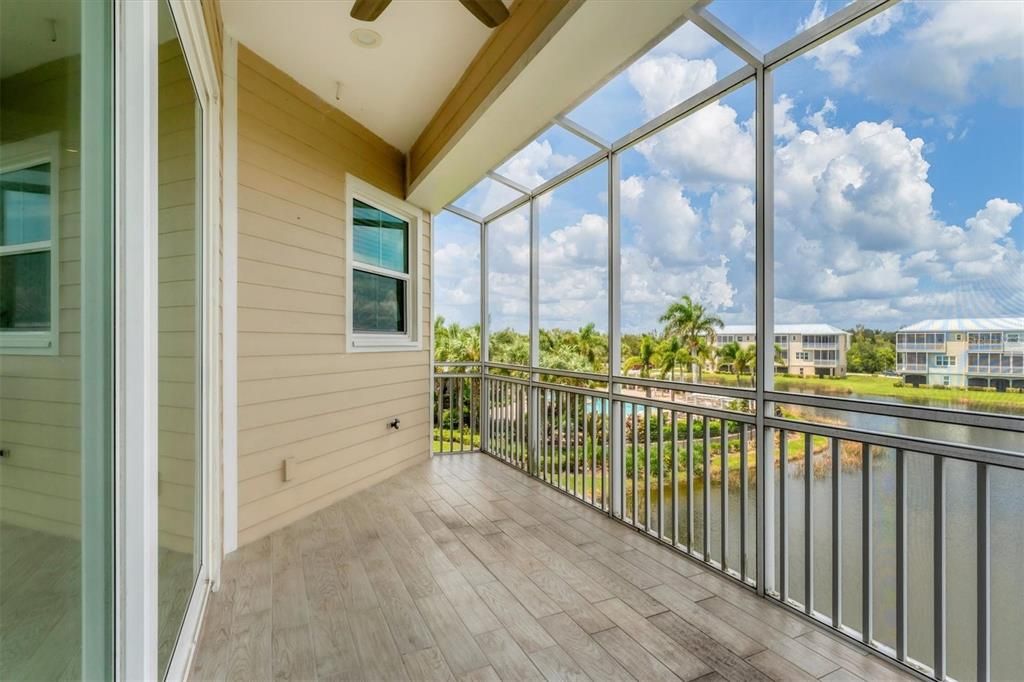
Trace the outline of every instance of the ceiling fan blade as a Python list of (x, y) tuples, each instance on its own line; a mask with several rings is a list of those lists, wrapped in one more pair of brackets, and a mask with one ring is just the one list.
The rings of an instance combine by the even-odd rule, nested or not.
[(349, 15), (353, 18), (362, 21), (371, 22), (377, 19), (382, 12), (387, 8), (392, 0), (356, 0)]
[(509, 11), (501, 0), (460, 0), (464, 7), (470, 11), (476, 18), (489, 28), (493, 28), (499, 25), (509, 17)]

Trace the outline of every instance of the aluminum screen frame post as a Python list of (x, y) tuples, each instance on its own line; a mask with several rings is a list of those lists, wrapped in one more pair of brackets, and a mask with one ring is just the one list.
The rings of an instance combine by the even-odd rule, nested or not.
[(478, 404), (479, 409), (480, 439), (480, 449), (485, 452), (490, 451), (490, 430), (489, 421), (490, 409), (488, 373), (486, 368), (489, 360), (489, 320), (488, 281), (489, 273), (488, 250), (488, 225), (483, 222), (477, 222), (480, 232), (480, 346), (479, 350), (480, 364), (480, 392)]
[(608, 393), (611, 400), (609, 416), (611, 420), (610, 447), (611, 453), (610, 482), (612, 494), (609, 512), (612, 517), (625, 518), (623, 489), (624, 473), (624, 440), (623, 403), (615, 396), (621, 392), (621, 386), (615, 383), (614, 377), (621, 365), (621, 258), (620, 183), (621, 169), (619, 156), (609, 151), (607, 164), (608, 196), (608, 360)]
[[(772, 72), (762, 67), (757, 67), (755, 77), (755, 235), (756, 373), (755, 399), (756, 427), (757, 512), (756, 521), (757, 591), (760, 596), (765, 596), (767, 584), (774, 583), (774, 531), (769, 521), (773, 506), (771, 477), (774, 471), (772, 433), (765, 425), (766, 412), (772, 407), (764, 395), (773, 388), (774, 370), (774, 342), (770, 347), (765, 341), (770, 337), (774, 340), (774, 271), (773, 183), (773, 93)], [(780, 474), (784, 480), (784, 468), (780, 468)]]
[[(529, 231), (530, 253), (529, 292), (530, 297), (529, 308), (530, 319), (529, 324), (530, 345), (529, 352), (529, 379), (531, 387), (532, 401), (531, 406), (540, 407), (537, 385), (540, 381), (540, 376), (535, 370), (540, 362), (539, 336), (539, 204), (532, 195), (529, 199)], [(531, 436), (531, 471), (536, 473), (541, 434), (534, 420), (530, 420)]]

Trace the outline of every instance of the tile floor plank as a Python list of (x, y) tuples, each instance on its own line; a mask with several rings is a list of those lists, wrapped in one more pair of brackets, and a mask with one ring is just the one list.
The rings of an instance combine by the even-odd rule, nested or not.
[[(243, 547), (224, 561), (221, 592), (211, 596), (192, 671), (193, 679), (426, 680), (488, 682), (507, 680), (721, 680), (910, 679), (902, 670), (800, 619), (771, 601), (494, 459), (478, 454), (437, 456)], [(46, 578), (45, 565), (35, 573), (8, 553), (0, 561), (6, 575)], [(78, 660), (36, 661), (53, 676), (74, 674)], [(46, 620), (41, 613), (34, 626), (59, 639), (70, 621)], [(38, 606), (15, 594), (3, 593), (4, 612)], [(16, 529), (5, 540), (32, 546), (33, 534)], [(0, 641), (0, 654), (24, 645), (20, 638)]]

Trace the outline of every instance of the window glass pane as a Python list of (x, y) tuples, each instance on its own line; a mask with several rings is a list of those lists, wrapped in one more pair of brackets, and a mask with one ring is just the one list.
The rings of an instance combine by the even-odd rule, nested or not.
[(0, 174), (0, 205), (2, 205), (2, 221), (0, 221), (0, 246), (30, 243), (49, 240), (51, 227), (50, 164), (46, 163)]
[(621, 154), (621, 185), (622, 371), (628, 375), (721, 384), (753, 385), (755, 350), (753, 339), (755, 320), (753, 83), (689, 116)]
[(453, 205), (468, 211), (482, 218), (513, 201), (524, 196), (519, 192), (486, 176), (467, 192), (453, 202)]
[(740, 59), (689, 21), (589, 97), (569, 114), (569, 118), (610, 141), (615, 140), (718, 81), (743, 65)]
[(158, 519), (159, 538), (158, 573), (159, 582), (158, 661), (160, 671), (167, 671), (203, 560), (202, 505), (202, 426), (204, 366), (202, 362), (203, 292), (202, 150), (201, 109), (168, 5), (160, 1), (158, 13), (160, 44), (158, 114), (159, 158), (158, 191), (159, 202), (158, 297), (159, 312), (158, 359), (159, 430), (158, 469), (160, 477)]
[(532, 189), (571, 167), (596, 152), (597, 148), (588, 142), (558, 125), (553, 125), (532, 141), (496, 170), (496, 173)]
[[(848, 4), (848, 0), (772, 0), (768, 2), (752, 2), (748, 0), (715, 0), (708, 9), (755, 47), (764, 52), (774, 49), (791, 38), (819, 23), (827, 17)], [(836, 47), (843, 45), (841, 36), (836, 42)]]
[(480, 355), (480, 226), (448, 211), (442, 211), (434, 217), (432, 225), (433, 234), (434, 304), (435, 359), (442, 362), (479, 361)]
[(405, 333), (405, 281), (353, 269), (353, 330), (357, 332)]
[(539, 202), (540, 236), (539, 287), (540, 365), (549, 368), (591, 372), (606, 372), (608, 348), (608, 279), (607, 164), (603, 163), (535, 199)]
[[(827, 324), (852, 332), (849, 347), (840, 349), (838, 366), (850, 375), (829, 385), (777, 375), (777, 389), (831, 394), (839, 391), (852, 397), (1024, 415), (1023, 394), (1008, 389), (1024, 386), (1024, 375), (970, 371), (968, 332), (999, 334), (1024, 328), (1024, 67), (1024, 6), (1016, 2), (902, 2), (775, 70), (775, 159), (774, 194), (776, 323)], [(1010, 358), (999, 337), (983, 349)], [(938, 355), (956, 359), (947, 366), (937, 363)]]
[[(40, 2), (0, 2), (0, 245), (7, 253), (0, 256), (0, 446), (7, 456), (0, 460), (0, 680), (114, 679), (114, 596), (113, 299), (113, 195), (113, 3), (52, 0)], [(21, 245), (61, 238), (59, 268), (49, 248), (14, 253)], [(60, 301), (60, 332), (51, 328), (51, 305)], [(58, 216), (51, 213), (51, 191), (62, 208)]]
[(487, 225), (488, 269), (488, 280), (487, 284), (489, 328), (488, 343), (490, 361), (526, 365), (529, 361), (530, 305), (529, 297), (530, 285), (530, 252), (529, 207), (525, 206)]
[(353, 209), (353, 254), (356, 261), (404, 273), (408, 273), (408, 223), (376, 208), (355, 199)]
[(46, 330), (50, 328), (51, 313), (50, 298), (50, 267), (51, 255), (49, 251), (0, 256), (0, 330)]

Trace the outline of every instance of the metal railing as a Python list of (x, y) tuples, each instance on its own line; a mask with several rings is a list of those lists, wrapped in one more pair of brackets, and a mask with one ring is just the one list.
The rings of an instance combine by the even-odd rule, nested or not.
[[(879, 432), (805, 418), (800, 410), (821, 409), (902, 420), (908, 423), (995, 429), (1024, 442), (1024, 420), (944, 409), (765, 391), (766, 415), (756, 416), (755, 392), (750, 389), (486, 363), (438, 363), (434, 379), (435, 452), (483, 451), (782, 605), (920, 673), (941, 680), (949, 676), (990, 677), (992, 629), (992, 477), (1011, 471), (1024, 473), (1022, 452), (901, 435), (920, 431)], [(969, 531), (974, 547), (957, 547), (957, 561), (972, 563), (968, 576), (947, 577), (950, 500), (974, 500)], [(910, 518), (931, 517), (929, 568), (920, 568), (920, 550), (910, 557)], [(948, 620), (946, 614), (967, 589), (974, 597), (969, 638), (962, 635), (964, 618)], [(910, 575), (917, 581), (931, 579), (927, 621), (920, 616), (920, 591), (911, 602)], [(877, 562), (895, 561), (894, 581), (887, 581)], [(965, 533), (958, 515), (955, 537)], [(967, 640), (974, 640), (969, 657), (963, 650)], [(967, 672), (959, 661), (972, 660)], [(883, 550), (879, 538), (890, 536)]]
[(897, 341), (896, 348), (897, 352), (904, 351), (944, 351), (946, 347), (946, 342), (931, 343), (901, 342)]
[(1024, 377), (1024, 367), (1018, 366), (973, 365), (968, 365), (968, 374), (983, 374), (1018, 375)]
[(480, 447), (481, 393), (481, 382), (480, 365), (472, 363), (438, 363), (433, 378), (432, 420), (432, 448), (434, 452), (444, 453), (477, 451)]
[(904, 372), (927, 371), (927, 364), (921, 363), (898, 363), (896, 370), (899, 372)]
[(611, 509), (610, 484), (610, 417), (607, 393), (576, 387), (545, 385), (537, 388), (539, 404), (539, 446), (535, 472), (540, 479), (592, 506), (605, 511)]

